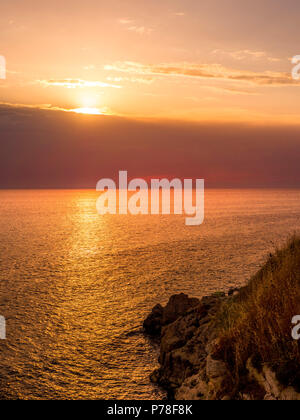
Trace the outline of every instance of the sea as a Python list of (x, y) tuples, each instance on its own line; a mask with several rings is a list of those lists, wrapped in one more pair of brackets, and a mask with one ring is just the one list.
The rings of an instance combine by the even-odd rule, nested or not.
[(205, 220), (201, 226), (186, 226), (184, 215), (98, 215), (95, 204), (100, 193), (90, 190), (0, 190), (0, 315), (6, 319), (6, 340), (0, 340), (0, 397), (8, 399), (163, 399), (166, 392), (150, 383), (149, 375), (158, 365), (158, 346), (143, 334), (142, 322), (156, 303), (166, 304), (171, 295), (182, 292), (197, 298), (216, 292), (245, 285), (276, 248), (282, 246), (288, 237), (300, 231), (300, 190), (247, 190), (214, 189), (205, 191)]

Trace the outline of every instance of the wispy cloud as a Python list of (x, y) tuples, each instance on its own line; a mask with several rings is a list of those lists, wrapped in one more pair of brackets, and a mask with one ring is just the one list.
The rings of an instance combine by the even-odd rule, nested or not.
[(135, 20), (126, 18), (122, 18), (124, 19), (119, 19), (119, 23), (125, 27), (128, 31), (134, 32), (140, 35), (150, 35), (153, 31), (153, 29), (145, 26), (146, 25), (141, 25), (136, 22)]
[(232, 86), (231, 87), (217, 86), (205, 86), (205, 89), (219, 93), (223, 93), (233, 95), (259, 95), (259, 93), (254, 90), (244, 89)]
[(86, 114), (89, 114), (89, 110), (93, 111), (94, 110), (99, 112), (94, 112), (94, 115), (114, 115), (109, 108), (105, 107), (99, 108), (82, 108), (72, 109), (55, 106), (51, 104), (38, 104), (34, 105), (26, 104), (16, 104), (5, 102), (0, 102), (0, 116), (7, 110), (13, 110), (17, 111), (28, 110), (54, 111), (66, 112), (69, 113), (84, 114), (86, 109), (87, 110)]
[(267, 52), (263, 51), (256, 51), (247, 49), (234, 51), (226, 51), (218, 49), (212, 51), (212, 54), (215, 55), (222, 56), (226, 56), (236, 60), (241, 61), (247, 59), (265, 59), (271, 62), (279, 62), (282, 60), (279, 58), (273, 57), (269, 55), (268, 54)]
[(61, 87), (70, 89), (75, 88), (80, 88), (99, 87), (104, 88), (106, 87), (119, 89), (123, 87), (121, 86), (107, 83), (99, 81), (88, 81), (80, 79), (60, 79), (58, 80), (39, 80), (35, 83), (38, 83), (46, 87)]
[(120, 83), (121, 82), (140, 83), (141, 84), (152, 84), (154, 80), (154, 78), (149, 76), (147, 77), (119, 77), (121, 76), (115, 77), (109, 76), (105, 79), (108, 80), (110, 82)]
[(119, 19), (119, 23), (123, 25), (130, 25), (134, 23), (134, 20), (125, 18), (126, 19)]
[(144, 27), (145, 26), (131, 26), (127, 28), (130, 31), (135, 32), (141, 35), (146, 34), (150, 35), (153, 31), (153, 29)]
[(300, 82), (294, 81), (290, 73), (265, 71), (266, 72), (257, 72), (231, 69), (218, 64), (204, 64), (182, 63), (166, 63), (155, 65), (146, 65), (134, 62), (119, 62), (114, 64), (105, 66), (106, 70), (136, 74), (183, 77), (205, 79), (241, 82), (261, 86), (292, 86), (299, 85)]
[(59, 107), (54, 106), (50, 104), (38, 104), (34, 105), (26, 104), (14, 103), (4, 102), (0, 102), (0, 112), (8, 108), (8, 109), (15, 110), (30, 109), (43, 110), (62, 111), (66, 112), (70, 110)]

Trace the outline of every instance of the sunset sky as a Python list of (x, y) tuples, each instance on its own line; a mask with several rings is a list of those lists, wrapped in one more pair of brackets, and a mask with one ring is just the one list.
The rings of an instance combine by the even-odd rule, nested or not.
[[(295, 186), (300, 182), (293, 159), (299, 157), (300, 83), (291, 78), (291, 58), (300, 53), (299, 34), (300, 4), (298, 0), (275, 1), (217, 0), (204, 1), (194, 0), (109, 0), (63, 1), (11, 0), (1, 4), (0, 25), (0, 55), (5, 56), (7, 63), (7, 79), (0, 82), (1, 174), (1, 186), (50, 186), (52, 182), (41, 175), (37, 166), (32, 167), (33, 154), (38, 165), (49, 156), (48, 171), (52, 172), (50, 147), (63, 153), (57, 158), (66, 161), (65, 176), (67, 186), (93, 186), (102, 172), (103, 163), (97, 151), (106, 153), (111, 163), (120, 152), (119, 141), (128, 145), (132, 161), (120, 162), (120, 169), (133, 169), (135, 175), (174, 174), (183, 153), (187, 155), (180, 174), (197, 173), (196, 157), (210, 167), (209, 175), (213, 185), (245, 185), (251, 185), (251, 162), (239, 169), (242, 160), (256, 156), (253, 169), (257, 176), (256, 158), (272, 149), (271, 138), (274, 132), (274, 166), (270, 160), (262, 178), (252, 185)], [(86, 154), (92, 148), (100, 160), (90, 165), (100, 168), (82, 176), (80, 182), (72, 182), (78, 154), (83, 153), (79, 138), (74, 142), (72, 152), (64, 143), (76, 125), (76, 138), (81, 132)], [(170, 151), (170, 160), (160, 158), (152, 164), (137, 165), (135, 154), (149, 149), (156, 139), (150, 137), (153, 130)], [(234, 164), (221, 159), (219, 150), (242, 154)], [(198, 152), (191, 154), (192, 164), (183, 144), (185, 138)], [(276, 180), (267, 176), (273, 169), (283, 175)], [(39, 149), (48, 136), (52, 142), (44, 151)], [(285, 169), (281, 167), (280, 156), (291, 160)], [(13, 155), (13, 147), (24, 151), (23, 157)], [(88, 136), (98, 140), (99, 144), (88, 144)], [(251, 143), (251, 150), (241, 147), (244, 141)], [(64, 185), (62, 175), (53, 185)], [(181, 140), (177, 138), (178, 125), (183, 132)], [(200, 141), (208, 142), (208, 137), (213, 139), (203, 148)], [(113, 172), (118, 168), (114, 163), (108, 172)], [(100, 114), (92, 116), (83, 116), (79, 113)], [(240, 138), (240, 147), (232, 146)], [(103, 138), (103, 123), (107, 134)], [(225, 132), (219, 127), (226, 124)], [(229, 138), (231, 150), (226, 146)], [(171, 167), (170, 161), (178, 163)]]

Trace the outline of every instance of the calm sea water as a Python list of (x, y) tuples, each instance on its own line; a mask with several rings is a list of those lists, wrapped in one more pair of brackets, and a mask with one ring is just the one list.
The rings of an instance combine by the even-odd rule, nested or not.
[(206, 190), (206, 216), (204, 226), (186, 228), (183, 216), (98, 216), (95, 206), (97, 193), (90, 191), (0, 191), (0, 314), (7, 318), (7, 341), (0, 341), (0, 395), (6, 398), (32, 398), (145, 399), (163, 398), (163, 392), (150, 384), (148, 377), (157, 364), (157, 349), (142, 334), (141, 323), (155, 303), (165, 303), (172, 294), (182, 292), (198, 297), (217, 291), (243, 285), (256, 271), (276, 245), (280, 245), (290, 234), (300, 229), (300, 190)]

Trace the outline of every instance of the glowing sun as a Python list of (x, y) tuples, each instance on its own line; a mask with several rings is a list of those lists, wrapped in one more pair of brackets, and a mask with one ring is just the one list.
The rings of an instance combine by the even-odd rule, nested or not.
[(80, 114), (98, 115), (102, 115), (103, 113), (100, 109), (96, 108), (82, 107), (84, 108), (78, 108), (73, 110), (73, 112)]
[(99, 99), (99, 95), (91, 94), (86, 94), (80, 98), (79, 102), (81, 105), (81, 107), (71, 110), (74, 112), (79, 114), (96, 115), (101, 115), (105, 113), (104, 110), (97, 107)]

